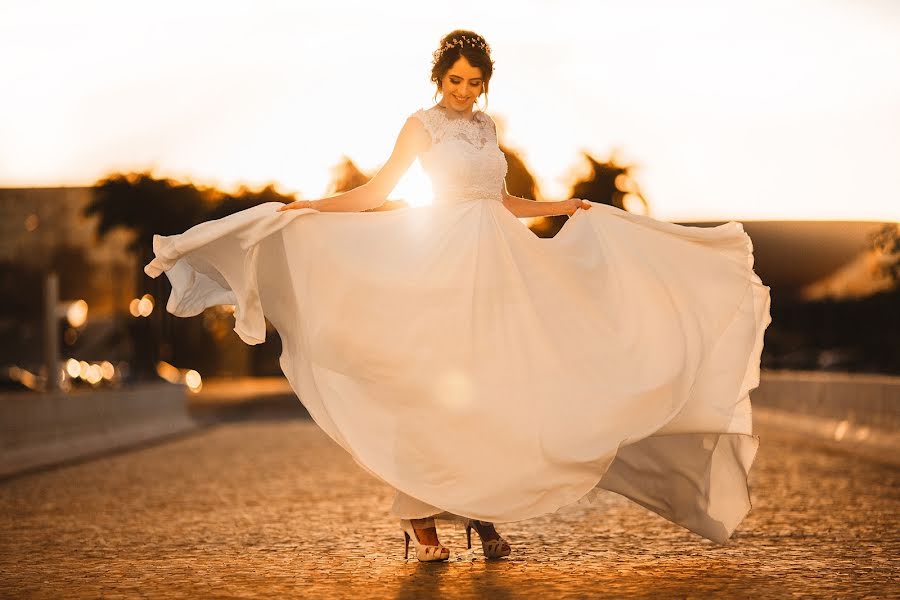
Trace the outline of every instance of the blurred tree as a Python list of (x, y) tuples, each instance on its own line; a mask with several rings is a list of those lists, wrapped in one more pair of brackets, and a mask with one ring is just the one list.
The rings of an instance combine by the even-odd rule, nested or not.
[[(203, 188), (169, 179), (158, 179), (146, 173), (112, 174), (95, 184), (94, 198), (84, 211), (85, 216), (96, 215), (99, 219), (96, 234), (99, 240), (119, 226), (135, 233), (129, 248), (136, 255), (140, 269), (136, 274), (139, 293), (148, 292), (154, 297), (156, 306), (149, 318), (132, 318), (128, 323), (133, 348), (132, 371), (137, 379), (156, 377), (156, 365), (159, 360), (194, 365), (216, 365), (215, 354), (209, 351), (210, 343), (200, 321), (175, 324), (176, 319), (164, 311), (164, 302), (172, 290), (166, 277), (148, 278), (142, 268), (154, 258), (152, 243), (154, 234), (171, 235), (178, 234), (201, 222), (217, 219), (266, 202), (290, 202), (296, 199), (293, 195), (281, 195), (272, 183), (258, 192), (243, 187), (235, 194), (228, 194), (213, 188)], [(277, 336), (272, 336), (275, 341), (254, 347), (248, 352), (267, 354), (259, 361), (267, 364), (272, 362), (267, 355), (279, 351)], [(233, 334), (225, 344), (244, 344)], [(221, 354), (229, 349), (213, 345)]]
[(141, 259), (152, 255), (152, 238), (153, 234), (170, 235), (181, 232), (202, 221), (210, 207), (220, 199), (221, 193), (215, 190), (198, 188), (191, 184), (184, 184), (168, 179), (157, 179), (146, 173), (114, 174), (96, 183), (94, 198), (84, 211), (85, 216), (99, 216), (96, 234), (98, 239), (102, 239), (108, 232), (117, 227), (123, 227), (136, 233), (129, 249), (138, 253)]
[(204, 220), (218, 219), (255, 206), (269, 202), (291, 203), (297, 199), (296, 194), (285, 195), (278, 192), (271, 183), (261, 190), (254, 191), (242, 186), (235, 195), (222, 194), (217, 203), (211, 207), (205, 215)]
[(585, 152), (584, 157), (588, 162), (590, 170), (589, 175), (572, 185), (570, 197), (586, 199), (595, 202), (610, 205), (623, 210), (645, 213), (649, 210), (648, 204), (631, 172), (632, 166), (620, 165), (614, 155), (610, 157), (609, 161), (602, 162)]
[(337, 166), (332, 169), (332, 179), (329, 186), (328, 194), (337, 194), (349, 191), (363, 185), (372, 179), (366, 174), (347, 156), (343, 156)]
[(221, 197), (221, 193), (212, 189), (201, 189), (191, 184), (184, 184), (168, 179), (156, 179), (148, 172), (111, 175), (97, 182), (94, 188), (94, 198), (84, 209), (84, 216), (98, 216), (98, 222), (95, 234), (98, 240), (120, 226), (135, 233), (128, 249), (134, 252), (141, 268), (137, 273), (136, 290), (148, 290), (158, 305), (149, 318), (132, 323), (135, 352), (132, 362), (132, 371), (136, 379), (155, 379), (156, 365), (160, 358), (167, 358), (169, 346), (163, 335), (163, 328), (168, 318), (160, 301), (168, 295), (168, 283), (161, 278), (152, 279), (145, 275), (142, 269), (154, 256), (152, 244), (154, 234), (171, 235), (181, 232), (203, 221), (208, 211)]
[(871, 242), (875, 250), (879, 251), (886, 257), (882, 268), (885, 274), (889, 275), (894, 281), (900, 283), (900, 223), (885, 223), (871, 238)]
[[(589, 169), (588, 174), (574, 183), (570, 189), (569, 197), (586, 199), (595, 202), (609, 205), (623, 210), (645, 214), (649, 213), (649, 206), (632, 172), (633, 166), (620, 164), (613, 153), (608, 161), (600, 161), (584, 151), (583, 156), (587, 160)], [(531, 227), (539, 237), (554, 237), (569, 218), (566, 214), (538, 219)]]
[[(112, 174), (95, 184), (94, 198), (84, 209), (84, 216), (96, 215), (99, 219), (96, 235), (99, 240), (114, 228), (121, 227), (135, 233), (128, 248), (135, 253), (142, 266), (154, 258), (152, 247), (153, 235), (172, 235), (180, 233), (201, 222), (220, 218), (266, 202), (293, 202), (296, 196), (280, 194), (272, 183), (257, 192), (243, 187), (235, 194), (227, 194), (214, 188), (203, 188), (169, 179), (157, 179), (148, 173)], [(146, 287), (143, 273), (138, 273), (138, 290)]]
[(499, 148), (504, 154), (507, 160), (508, 168), (506, 179), (507, 189), (511, 195), (533, 200), (537, 200), (539, 192), (537, 181), (531, 173), (520, 154), (514, 150), (501, 143)]
[[(372, 177), (365, 173), (348, 157), (344, 156), (338, 164), (332, 170), (332, 178), (328, 190), (328, 195), (334, 195), (346, 192), (361, 186), (370, 181)], [(371, 212), (389, 210), (393, 210), (408, 207), (408, 203), (403, 200), (387, 200), (381, 205), (364, 212)]]

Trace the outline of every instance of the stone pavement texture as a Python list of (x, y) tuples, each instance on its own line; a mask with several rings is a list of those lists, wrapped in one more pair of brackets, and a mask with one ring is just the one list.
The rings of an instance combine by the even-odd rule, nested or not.
[(0, 482), (0, 596), (14, 598), (132, 597), (491, 598), (529, 598), (640, 597), (655, 598), (900, 597), (900, 468), (837, 452), (786, 434), (758, 429), (762, 445), (750, 479), (753, 509), (726, 546), (717, 546), (614, 494), (608, 492), (595, 504), (583, 502), (537, 519), (497, 526), (513, 547), (511, 558), (485, 562), (474, 534), (475, 550), (466, 550), (464, 532), (449, 525), (438, 528), (443, 543), (452, 549), (450, 563), (425, 564), (403, 559), (403, 534), (388, 512), (393, 491), (361, 469), (308, 419), (260, 418), (211, 425), (184, 437), (76, 464)]

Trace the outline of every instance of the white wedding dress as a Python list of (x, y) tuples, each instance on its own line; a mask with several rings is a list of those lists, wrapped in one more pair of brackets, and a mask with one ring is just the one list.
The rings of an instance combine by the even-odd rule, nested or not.
[(491, 117), (477, 111), (472, 119), (450, 119), (435, 107), (414, 112), (431, 134), (432, 146), (419, 157), (435, 188), (434, 204), (379, 212), (320, 212), (310, 209), (275, 212), (280, 203), (267, 203), (194, 227), (179, 235), (153, 237), (155, 259), (144, 268), (153, 278), (165, 271), (173, 287), (166, 310), (186, 318), (217, 304), (235, 304), (235, 331), (248, 345), (264, 342), (267, 317), (282, 338), (281, 369), (315, 422), (366, 470), (398, 490), (392, 512), (397, 516), (459, 515), (501, 523), (543, 515), (604, 489), (613, 491), (706, 538), (724, 544), (750, 508), (747, 478), (759, 441), (752, 433), (750, 391), (758, 385), (763, 335), (769, 321), (769, 290), (753, 272), (752, 242), (737, 221), (713, 227), (682, 227), (596, 203), (575, 213), (553, 239), (539, 239), (501, 203), (501, 191), (507, 168)]

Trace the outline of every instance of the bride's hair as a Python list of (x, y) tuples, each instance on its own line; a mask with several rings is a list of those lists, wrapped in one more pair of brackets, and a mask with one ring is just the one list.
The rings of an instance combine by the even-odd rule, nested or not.
[(474, 67), (482, 70), (485, 100), (486, 102), (489, 88), (489, 82), (492, 75), (494, 63), (490, 56), (491, 51), (490, 47), (482, 36), (472, 31), (459, 29), (453, 31), (442, 38), (438, 48), (433, 54), (433, 64), (431, 74), (431, 80), (437, 87), (434, 98), (441, 90), (441, 82), (446, 74), (455, 62), (462, 56)]

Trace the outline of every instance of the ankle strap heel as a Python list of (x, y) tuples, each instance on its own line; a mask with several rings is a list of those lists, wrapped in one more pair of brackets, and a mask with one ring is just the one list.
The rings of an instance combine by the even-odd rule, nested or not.
[(502, 538), (497, 532), (497, 539), (484, 540), (474, 524), (482, 522), (471, 519), (466, 519), (465, 526), (467, 542), (467, 548), (471, 549), (471, 530), (474, 528), (479, 535), (481, 542), (485, 558), (492, 559), (507, 556), (511, 553), (511, 548), (507, 541)]
[(410, 520), (400, 519), (400, 525), (404, 533), (405, 545), (404, 560), (408, 559), (408, 551), (410, 540), (412, 540), (416, 550), (416, 557), (421, 562), (432, 562), (448, 560), (450, 554), (449, 549), (440, 544), (436, 545), (427, 545), (420, 542), (416, 534), (416, 531)]

